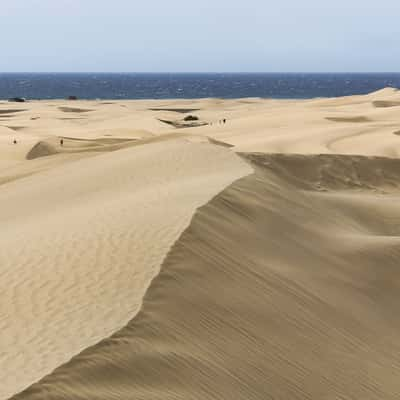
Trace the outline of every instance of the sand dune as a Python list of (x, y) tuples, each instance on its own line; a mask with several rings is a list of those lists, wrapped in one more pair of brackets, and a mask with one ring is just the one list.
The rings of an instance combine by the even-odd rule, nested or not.
[[(18, 105), (0, 104), (0, 168), (0, 294), (0, 398), (31, 399), (280, 399), (398, 399), (400, 391), (398, 339), (400, 321), (397, 316), (400, 200), (400, 115), (395, 104), (400, 101), (400, 92), (391, 88), (363, 96), (313, 100), (219, 99), (143, 101), (73, 101), (34, 101)], [(159, 122), (181, 120), (187, 112), (193, 112), (205, 126), (183, 127)]]
[[(134, 144), (143, 144), (141, 141), (137, 142), (136, 139), (120, 138), (83, 139), (63, 137), (57, 137), (37, 142), (27, 154), (26, 157), (27, 160), (32, 160), (37, 158), (49, 156), (62, 153), (77, 153), (100, 152), (116, 151), (126, 147), (129, 147)], [(63, 142), (62, 146), (60, 143), (61, 139)]]
[[(397, 399), (400, 392), (400, 353), (397, 339), (400, 325), (397, 309), (399, 288), (398, 267), (400, 227), (395, 222), (400, 218), (400, 161), (347, 156), (302, 156), (249, 154), (256, 174), (239, 180), (198, 211), (191, 224), (173, 247), (145, 297), (142, 311), (121, 331), (83, 353), (14, 399), (108, 399), (112, 398), (169, 399), (266, 399), (270, 398), (303, 399), (342, 398)], [(389, 166), (389, 177), (376, 172)], [(314, 168), (327, 173), (322, 181)], [(298, 165), (306, 165), (299, 174)], [(346, 166), (353, 166), (347, 173)]]
[(40, 378), (86, 347), (95, 343), (122, 327), (138, 311), (143, 294), (170, 247), (188, 224), (195, 209), (239, 176), (251, 172), (250, 168), (228, 150), (207, 144), (197, 145), (179, 139), (139, 146), (69, 163), (4, 185), (0, 194), (1, 249), (0, 260), (1, 325), (0, 340), (2, 347), (0, 362), (0, 396), (5, 399)]
[(57, 149), (55, 147), (48, 143), (43, 141), (40, 141), (33, 146), (31, 150), (27, 153), (26, 158), (28, 160), (32, 160), (36, 158), (48, 156), (53, 155), (58, 153)]

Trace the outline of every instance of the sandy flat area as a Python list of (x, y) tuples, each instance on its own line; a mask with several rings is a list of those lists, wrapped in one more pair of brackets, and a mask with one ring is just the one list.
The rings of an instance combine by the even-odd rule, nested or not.
[(333, 99), (287, 100), (250, 99), (228, 100), (217, 99), (145, 101), (36, 101), (18, 104), (0, 101), (0, 383), (0, 398), (31, 399), (280, 399), (398, 399), (400, 395), (399, 302), (400, 210), (400, 91), (386, 89), (367, 95)]

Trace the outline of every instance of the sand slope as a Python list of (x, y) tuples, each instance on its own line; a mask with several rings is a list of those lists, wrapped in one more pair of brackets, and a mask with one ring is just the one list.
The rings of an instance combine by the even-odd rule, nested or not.
[[(5, 399), (26, 388), (16, 399), (208, 399), (398, 399), (400, 390), (398, 335), (400, 322), (397, 316), (400, 202), (400, 112), (400, 91), (386, 89), (369, 95), (299, 101), (256, 99), (223, 100), (217, 99), (144, 101), (38, 101), (14, 105), (0, 103), (0, 397)], [(188, 113), (195, 114), (205, 126), (181, 128), (181, 122)], [(178, 129), (159, 120), (178, 121)]]
[[(250, 154), (256, 173), (239, 180), (198, 211), (190, 226), (175, 244), (146, 295), (142, 311), (120, 332), (83, 353), (42, 381), (14, 399), (209, 399), (397, 399), (400, 394), (400, 356), (398, 338), (400, 323), (397, 307), (400, 284), (398, 270), (400, 227), (395, 223), (400, 217), (400, 161), (346, 156), (302, 156), (303, 171), (298, 174), (296, 156)], [(325, 171), (329, 179), (321, 179), (314, 174), (315, 168)], [(379, 171), (387, 167), (391, 178), (387, 179)], [(342, 167), (352, 165), (347, 174)]]

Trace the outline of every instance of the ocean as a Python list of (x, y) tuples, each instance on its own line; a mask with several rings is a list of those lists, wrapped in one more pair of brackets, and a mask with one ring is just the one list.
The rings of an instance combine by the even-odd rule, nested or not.
[(201, 98), (211, 97), (218, 98), (238, 98), (253, 97), (287, 99), (299, 99), (319, 97), (333, 97), (369, 93), (387, 87), (400, 87), (400, 73), (306, 73), (173, 73), (154, 74), (142, 73), (0, 73), (0, 99), (6, 99), (14, 97), (23, 97), (27, 99), (61, 99), (70, 96), (76, 96), (81, 99), (136, 99)]

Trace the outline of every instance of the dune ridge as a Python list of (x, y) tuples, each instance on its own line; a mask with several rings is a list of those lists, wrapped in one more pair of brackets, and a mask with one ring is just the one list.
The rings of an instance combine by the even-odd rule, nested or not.
[[(13, 399), (114, 399), (129, 398), (152, 399), (320, 399), (329, 398), (398, 399), (400, 392), (400, 353), (397, 339), (400, 325), (397, 309), (399, 285), (397, 260), (400, 255), (400, 227), (395, 223), (400, 217), (400, 181), (391, 179), (400, 175), (400, 160), (340, 155), (270, 155), (242, 154), (252, 165), (254, 173), (235, 182), (197, 211), (190, 225), (175, 243), (146, 294), (140, 313), (117, 333), (85, 351)], [(329, 179), (321, 179), (315, 168), (326, 173)], [(345, 166), (354, 166), (346, 172)]]

